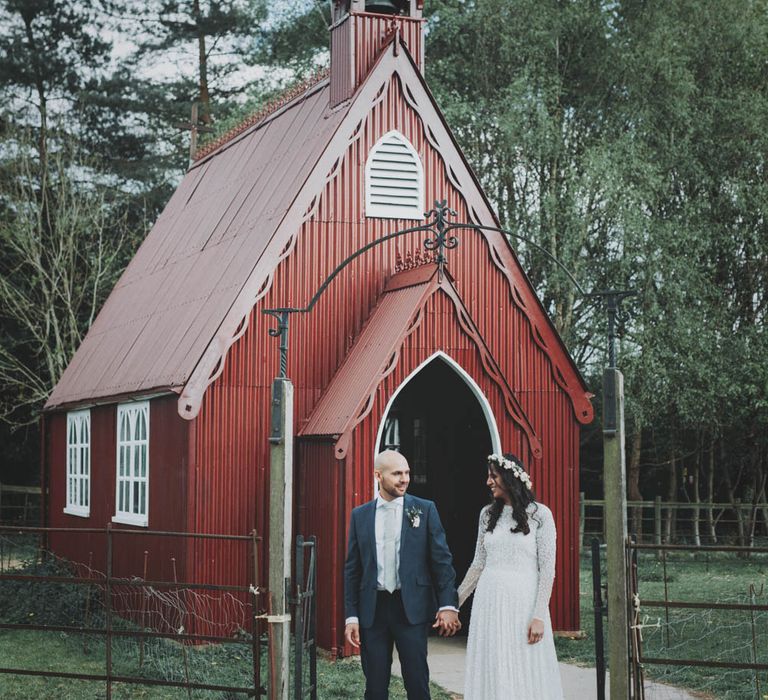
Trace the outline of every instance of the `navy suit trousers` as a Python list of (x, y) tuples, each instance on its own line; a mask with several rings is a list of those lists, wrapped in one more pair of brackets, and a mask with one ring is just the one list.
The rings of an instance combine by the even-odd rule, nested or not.
[(393, 644), (397, 645), (398, 653), (408, 700), (430, 700), (429, 671), (427, 661), (427, 640), (429, 623), (411, 624), (407, 620), (399, 590), (391, 594), (385, 591), (378, 591), (373, 626), (360, 628), (361, 642), (361, 662), (366, 681), (365, 700), (387, 700), (393, 653)]

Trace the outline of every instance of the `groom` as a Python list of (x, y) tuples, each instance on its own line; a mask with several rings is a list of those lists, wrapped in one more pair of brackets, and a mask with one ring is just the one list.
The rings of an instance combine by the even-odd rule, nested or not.
[(376, 456), (373, 472), (380, 488), (377, 498), (352, 510), (345, 573), (346, 641), (361, 650), (362, 667), (366, 680), (365, 700), (387, 700), (391, 669), (393, 642), (397, 644), (403, 678), (409, 700), (426, 700), (430, 698), (427, 659), (428, 624), (433, 620), (441, 635), (452, 636), (459, 628), (455, 575), (443, 528), (434, 503), (406, 494), (410, 479), (408, 461), (398, 452), (387, 450)]

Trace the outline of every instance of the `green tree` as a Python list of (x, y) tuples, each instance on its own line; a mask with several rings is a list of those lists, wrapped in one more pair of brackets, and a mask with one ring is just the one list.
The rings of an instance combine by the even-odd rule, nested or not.
[(6, 102), (13, 109), (14, 120), (35, 133), (36, 139), (39, 194), (45, 223), (48, 192), (48, 168), (51, 110), (61, 110), (70, 107), (93, 73), (106, 66), (112, 45), (101, 38), (103, 25), (99, 17), (99, 7), (95, 4), (85, 6), (64, 0), (2, 0), (0, 7), (0, 45), (3, 49), (0, 61), (0, 89)]
[[(474, 3), (446, 0), (430, 3), (426, 55), (427, 78), (465, 152), (494, 203), (503, 226), (538, 243), (563, 262), (580, 279), (600, 286), (618, 253), (607, 244), (616, 219), (615, 205), (605, 196), (605, 182), (610, 172), (609, 145), (616, 131), (611, 108), (617, 86), (617, 70), (611, 13), (595, 2), (553, 2), (492, 0)], [(579, 321), (594, 317), (594, 306), (579, 300), (571, 283), (553, 265), (515, 240), (512, 245), (522, 254), (525, 265), (557, 327), (579, 362), (586, 362), (592, 352), (592, 325)]]
[[(545, 247), (575, 273), (586, 288), (631, 287), (641, 292), (622, 344), (621, 365), (627, 376), (632, 453), (630, 480), (634, 497), (640, 495), (642, 461), (665, 463), (665, 470), (647, 470), (646, 483), (656, 489), (667, 487), (672, 498), (687, 493), (670, 466), (691, 471), (715, 442), (739, 445), (721, 466), (722, 482), (755, 494), (765, 482), (765, 399), (765, 371), (746, 373), (765, 352), (766, 281), (766, 152), (767, 94), (764, 61), (768, 23), (765, 2), (737, 1), (726, 8), (685, 0), (664, 3), (630, 2), (605, 3), (586, 0), (531, 2), (445, 0), (428, 4), (427, 79), (498, 212), (503, 225)], [(598, 387), (604, 344), (604, 314), (578, 296), (557, 270), (513, 239), (536, 288), (581, 367)], [(743, 424), (749, 425), (746, 440), (737, 437)], [(654, 439), (645, 447), (642, 434)]]

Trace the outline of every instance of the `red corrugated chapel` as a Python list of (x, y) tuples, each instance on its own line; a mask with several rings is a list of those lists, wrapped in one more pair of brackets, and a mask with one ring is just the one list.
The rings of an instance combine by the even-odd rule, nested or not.
[[(279, 366), (278, 347), (262, 309), (305, 305), (333, 269), (352, 252), (382, 235), (421, 224), (435, 200), (446, 200), (460, 221), (498, 227), (495, 214), (424, 82), (421, 1), (412, 0), (399, 17), (366, 12), (362, 0), (335, 2), (330, 73), (201, 152), (116, 286), (46, 404), (44, 476), (48, 487), (48, 525), (99, 528), (112, 521), (124, 527), (230, 534), (268, 533), (270, 386)], [(411, 492), (437, 501), (460, 578), (473, 555), (479, 509), (487, 500), (485, 456), (492, 451), (514, 451), (529, 465), (537, 496), (552, 508), (558, 528), (557, 574), (551, 607), (555, 628), (572, 631), (579, 628), (578, 557), (579, 430), (593, 415), (587, 389), (503, 234), (463, 231), (442, 276), (423, 252), (423, 235), (408, 235), (375, 247), (357, 259), (334, 280), (311, 313), (292, 316), (288, 373), (295, 387), (295, 534), (318, 535), (319, 637), (320, 645), (343, 654), (342, 573), (349, 511), (373, 496), (372, 457), (382, 446), (397, 446), (412, 462)], [(151, 550), (148, 577), (169, 575), (169, 558), (175, 556), (179, 580), (250, 584), (248, 561), (215, 544), (177, 546), (159, 542)], [(90, 535), (52, 539), (57, 553), (84, 562), (95, 547)], [(115, 552), (117, 575), (142, 575), (144, 542)]]

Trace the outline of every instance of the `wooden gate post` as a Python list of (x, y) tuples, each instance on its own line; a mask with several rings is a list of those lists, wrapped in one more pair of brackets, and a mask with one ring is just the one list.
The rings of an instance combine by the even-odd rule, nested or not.
[(270, 501), (269, 524), (269, 590), (271, 606), (269, 616), (269, 700), (287, 700), (289, 695), (290, 615), (286, 600), (291, 570), (292, 539), (293, 469), (293, 386), (286, 377), (278, 377), (272, 383), (272, 417), (270, 441)]
[(607, 579), (610, 697), (614, 700), (626, 700), (629, 696), (628, 669), (629, 659), (628, 631), (629, 617), (628, 611), (626, 563), (627, 518), (623, 375), (614, 366), (604, 370), (604, 418), (603, 433), (604, 455), (604, 517), (607, 551)]

